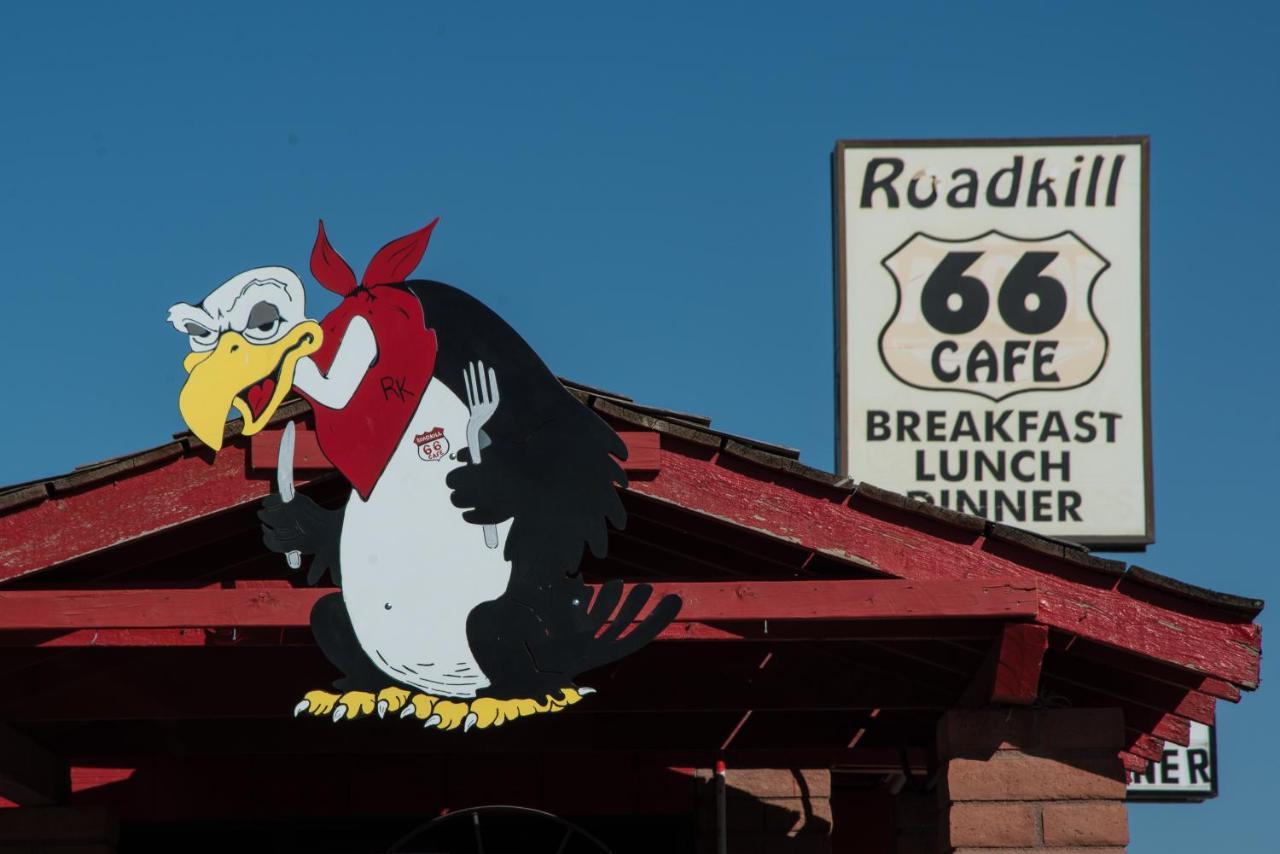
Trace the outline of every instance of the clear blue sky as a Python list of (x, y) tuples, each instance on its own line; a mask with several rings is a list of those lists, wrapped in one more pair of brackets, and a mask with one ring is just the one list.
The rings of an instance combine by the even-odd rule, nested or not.
[[(251, 266), (280, 263), (305, 273), (317, 217), (358, 271), (382, 242), (442, 216), (421, 273), (468, 288), (517, 326), (558, 373), (670, 407), (709, 413), (722, 428), (802, 448), (806, 461), (827, 468), (833, 457), (829, 151), (837, 138), (1149, 133), (1152, 137), (1151, 281), (1157, 540), (1141, 563), (1198, 585), (1277, 600), (1274, 508), (1278, 289), (1271, 261), (1280, 227), (1275, 199), (1280, 16), (1270, 3), (1242, 11), (1227, 4), (696, 4), (416, 4), (223, 4), (204, 14), (173, 4), (8, 4), (0, 15), (0, 239), (5, 310), (0, 315), (0, 366), (7, 403), (0, 429), (0, 484), (30, 479), (160, 442), (181, 426), (176, 407), (184, 343), (164, 323), (165, 309)], [(1271, 686), (1220, 712), (1221, 798), (1213, 804), (1132, 808), (1133, 854), (1213, 850), (1264, 852), (1280, 847), (1275, 770), (1280, 696)], [(316, 316), (331, 306), (311, 289)]]

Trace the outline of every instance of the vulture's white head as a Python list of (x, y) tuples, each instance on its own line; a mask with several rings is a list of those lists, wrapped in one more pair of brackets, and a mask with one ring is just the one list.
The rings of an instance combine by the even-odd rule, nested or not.
[(170, 308), (168, 320), (178, 331), (189, 336), (191, 352), (182, 363), (189, 375), (180, 394), (179, 409), (192, 432), (215, 451), (221, 447), (227, 413), (233, 406), (244, 419), (243, 435), (254, 435), (264, 427), (292, 386), (296, 362), (319, 349), (324, 337), (319, 323), (306, 317), (303, 284), (294, 272), (284, 267), (263, 267), (244, 272), (221, 284), (198, 305), (179, 303)]

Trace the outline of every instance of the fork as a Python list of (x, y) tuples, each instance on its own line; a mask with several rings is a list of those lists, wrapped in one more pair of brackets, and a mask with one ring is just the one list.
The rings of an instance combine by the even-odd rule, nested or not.
[[(467, 446), (470, 450), (470, 459), (473, 464), (481, 463), (480, 430), (495, 413), (500, 401), (499, 390), (495, 371), (491, 368), (486, 371), (483, 361), (471, 362), (464, 371), (464, 378), (468, 406), (470, 414), (466, 429)], [(500, 544), (496, 525), (484, 524), (483, 530), (485, 545), (492, 550)]]

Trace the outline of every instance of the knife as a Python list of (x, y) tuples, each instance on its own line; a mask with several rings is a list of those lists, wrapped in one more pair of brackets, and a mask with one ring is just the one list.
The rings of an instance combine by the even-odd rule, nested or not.
[[(295, 423), (291, 420), (286, 424), (282, 433), (278, 454), (277, 475), (277, 487), (283, 503), (290, 503), (295, 496), (294, 475), (293, 477), (296, 436)], [(285, 554), (287, 565), (293, 570), (301, 567), (301, 554), (299, 550), (291, 550)]]

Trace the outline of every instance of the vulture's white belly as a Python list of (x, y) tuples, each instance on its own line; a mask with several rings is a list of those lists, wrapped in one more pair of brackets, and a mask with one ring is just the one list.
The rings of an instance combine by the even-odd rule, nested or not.
[[(346, 510), (340, 546), (342, 592), (357, 638), (372, 661), (395, 680), (439, 696), (470, 697), (490, 683), (472, 655), (466, 636), (466, 618), (474, 606), (502, 595), (507, 586), (511, 565), (502, 558), (511, 520), (499, 524), (499, 548), (487, 549), (481, 527), (462, 520), (462, 510), (452, 505), (445, 475), (462, 463), (454, 457), (466, 445), (467, 406), (442, 383), (433, 378), (407, 430), (367, 502), (353, 492)], [(449, 448), (441, 459), (425, 460), (413, 438), (441, 427)]]

